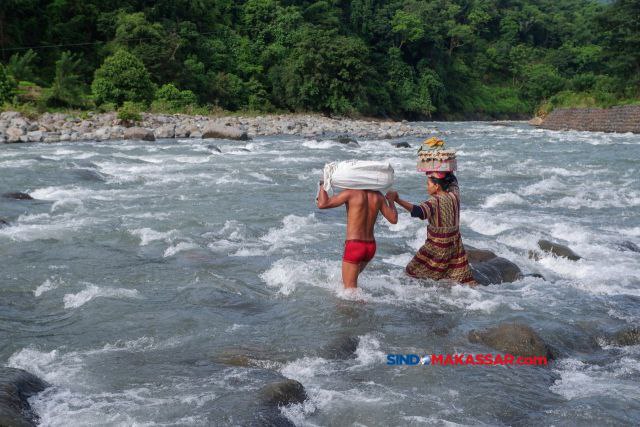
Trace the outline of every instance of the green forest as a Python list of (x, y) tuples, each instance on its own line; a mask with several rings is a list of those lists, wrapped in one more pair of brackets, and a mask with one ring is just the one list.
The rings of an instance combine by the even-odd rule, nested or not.
[(620, 0), (609, 2), (585, 0), (353, 0), (287, 1), (267, 0), (1, 0), (0, 5), (0, 103), (6, 109), (48, 111), (66, 109), (112, 111), (123, 108), (162, 112), (209, 113), (219, 111), (264, 112), (318, 112), (323, 114), (417, 119), (440, 118), (450, 119), (527, 117), (563, 106), (607, 106), (637, 102), (640, 97), (640, 0)]

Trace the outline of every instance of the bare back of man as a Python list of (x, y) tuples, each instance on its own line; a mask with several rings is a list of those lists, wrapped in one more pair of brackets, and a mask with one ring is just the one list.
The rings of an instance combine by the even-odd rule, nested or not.
[(321, 187), (318, 197), (318, 208), (323, 209), (333, 208), (345, 204), (347, 213), (347, 224), (345, 249), (342, 266), (342, 280), (345, 288), (356, 288), (358, 277), (375, 254), (376, 248), (374, 229), (379, 211), (390, 223), (397, 224), (397, 212), (393, 203), (389, 204), (386, 198), (379, 191), (365, 190), (345, 190), (338, 194), (331, 197)]

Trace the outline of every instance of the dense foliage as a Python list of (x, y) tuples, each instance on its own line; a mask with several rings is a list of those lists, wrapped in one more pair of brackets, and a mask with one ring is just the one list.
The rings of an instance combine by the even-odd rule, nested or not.
[(633, 0), (602, 2), (591, 0), (321, 0), (317, 1), (257, 0), (238, 1), (220, 0), (3, 0), (0, 4), (0, 80), (0, 101), (23, 102), (15, 88), (26, 87), (31, 95), (43, 86), (41, 103), (49, 107), (117, 107), (128, 101), (171, 111), (197, 105), (233, 110), (278, 111), (316, 111), (335, 114), (360, 114), (414, 118), (530, 115), (539, 108), (587, 101), (591, 105), (608, 105), (640, 98), (640, 2)]

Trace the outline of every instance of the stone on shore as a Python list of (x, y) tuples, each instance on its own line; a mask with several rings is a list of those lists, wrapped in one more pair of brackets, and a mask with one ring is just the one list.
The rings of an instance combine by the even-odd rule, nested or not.
[(155, 141), (155, 137), (152, 130), (140, 127), (133, 127), (127, 128), (124, 132), (124, 140), (136, 140), (151, 141)]
[(30, 427), (38, 425), (38, 417), (32, 410), (29, 404), (28, 399), (32, 396), (42, 391), (51, 385), (30, 373), (21, 369), (2, 367), (0, 370), (0, 426)]
[(7, 142), (12, 143), (16, 143), (21, 142), (21, 139), (25, 133), (24, 130), (18, 127), (11, 127), (7, 129), (6, 134), (5, 133)]
[(500, 325), (488, 329), (484, 331), (478, 331), (472, 330), (468, 335), (469, 341), (473, 343), (482, 343), (496, 350), (516, 356), (529, 357), (546, 357), (549, 361), (555, 358), (552, 350), (544, 341), (530, 326), (517, 323), (501, 323)]
[(176, 131), (175, 133), (176, 127), (174, 124), (169, 124), (158, 127), (154, 132), (155, 138), (160, 139), (170, 139), (175, 137)]
[(296, 403), (303, 403), (307, 398), (306, 392), (302, 384), (296, 380), (286, 379), (285, 380), (273, 383), (267, 385), (261, 390), (260, 395), (261, 402), (265, 405), (270, 406), (285, 406)]
[(542, 117), (534, 117), (528, 121), (529, 124), (533, 126), (541, 126), (544, 120)]
[(220, 139), (241, 140), (249, 140), (248, 134), (240, 129), (232, 126), (227, 126), (219, 123), (213, 122), (208, 122), (203, 128), (202, 134), (202, 138), (216, 138)]
[[(200, 138), (204, 136), (208, 138), (241, 139), (248, 139), (248, 133), (263, 136), (285, 134), (313, 138), (323, 137), (325, 135), (338, 135), (338, 139), (354, 148), (358, 146), (355, 138), (379, 139), (395, 137), (423, 136), (433, 131), (423, 126), (417, 127), (404, 122), (398, 122), (326, 117), (316, 114), (293, 114), (244, 117), (211, 118), (206, 116), (169, 115), (144, 113), (138, 126), (153, 133), (155, 138), (170, 138), (173, 129), (173, 138)], [(23, 117), (19, 112), (5, 112), (0, 118), (0, 142), (51, 142), (64, 141), (109, 140), (125, 138), (125, 130), (115, 113), (88, 113), (84, 118), (62, 113), (46, 113), (36, 118)], [(138, 136), (133, 139), (142, 139)]]
[(178, 125), (175, 128), (174, 133), (174, 137), (177, 138), (188, 138), (190, 135), (190, 130), (186, 126)]

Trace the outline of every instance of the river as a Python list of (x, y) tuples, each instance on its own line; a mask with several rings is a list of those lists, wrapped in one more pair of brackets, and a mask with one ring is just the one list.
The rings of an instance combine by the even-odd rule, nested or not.
[[(424, 123), (440, 131), (450, 148), (458, 150), (463, 242), (513, 260), (525, 273), (541, 273), (510, 284), (473, 288), (416, 281), (403, 276), (403, 268), (425, 238), (425, 224), (402, 212), (396, 226), (378, 220), (378, 254), (362, 276), (355, 296), (341, 290), (340, 269), (345, 223), (344, 208), (320, 211), (313, 205), (318, 181), (325, 162), (348, 159), (388, 159), (396, 170), (396, 188), (402, 197), (415, 202), (425, 199), (425, 177), (414, 170), (419, 139), (361, 140), (359, 148), (334, 142), (293, 137), (257, 137), (249, 142), (177, 140), (0, 145), (0, 192), (25, 191), (36, 201), (0, 199), (0, 215), (11, 223), (0, 229), (0, 361), (5, 365), (26, 369), (54, 385), (30, 401), (44, 425), (247, 425), (255, 422), (259, 389), (280, 375), (300, 381), (308, 392), (307, 402), (283, 408), (281, 414), (296, 425), (639, 425), (640, 419), (640, 346), (618, 347), (606, 338), (621, 328), (637, 325), (640, 317), (640, 254), (620, 246), (624, 242), (640, 245), (640, 135), (547, 131), (519, 123)], [(560, 355), (548, 367), (496, 366), (387, 366), (387, 353), (487, 353), (493, 350), (467, 340), (468, 331), (493, 326), (504, 321), (517, 321), (532, 326)], [(546, 255), (535, 261), (527, 256), (541, 238), (566, 244), (583, 257), (578, 262)], [(330, 342), (356, 336), (355, 358), (331, 358), (323, 350)], [(247, 367), (227, 362), (239, 354), (252, 362)], [(400, 140), (410, 142), (410, 149), (391, 146)], [(221, 153), (206, 147), (216, 143)]]

